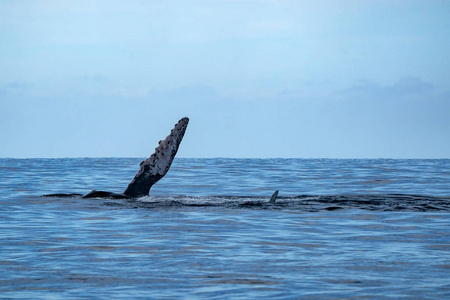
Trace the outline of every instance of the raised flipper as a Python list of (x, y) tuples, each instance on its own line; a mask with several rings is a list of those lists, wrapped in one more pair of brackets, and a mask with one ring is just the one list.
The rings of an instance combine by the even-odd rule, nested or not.
[(279, 192), (277, 189), (273, 194), (269, 202), (271, 204), (275, 204), (275, 202)]
[(151, 187), (167, 173), (176, 154), (188, 124), (189, 120), (188, 118), (182, 118), (175, 126), (165, 140), (159, 142), (159, 146), (156, 148), (154, 153), (147, 159), (141, 162), (139, 170), (124, 192), (123, 194), (131, 198), (136, 198), (146, 196), (148, 195)]

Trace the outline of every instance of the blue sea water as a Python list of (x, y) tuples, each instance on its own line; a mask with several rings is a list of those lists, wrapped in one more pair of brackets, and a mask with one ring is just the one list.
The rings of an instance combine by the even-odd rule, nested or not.
[[(150, 196), (135, 200), (96, 199), (41, 197), (53, 193), (87, 193), (92, 189), (122, 192), (136, 172), (141, 158), (82, 158), (78, 159), (0, 159), (0, 299), (114, 299), (121, 298), (144, 299), (252, 299), (257, 298), (300, 299), (398, 299), (450, 299), (450, 160), (386, 160), (280, 159), (176, 159), (167, 175), (151, 189)], [(275, 190), (279, 190), (279, 197), (274, 205), (267, 203)]]

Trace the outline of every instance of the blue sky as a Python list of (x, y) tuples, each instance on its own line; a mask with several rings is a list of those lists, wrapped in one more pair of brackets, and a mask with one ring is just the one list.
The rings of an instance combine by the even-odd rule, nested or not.
[(0, 157), (144, 157), (150, 155), (160, 139), (164, 138), (178, 119), (187, 116), (191, 121), (178, 155), (188, 157), (404, 158), (450, 158), (450, 1), (293, 1), (284, 0), (112, 1), (0, 1)]

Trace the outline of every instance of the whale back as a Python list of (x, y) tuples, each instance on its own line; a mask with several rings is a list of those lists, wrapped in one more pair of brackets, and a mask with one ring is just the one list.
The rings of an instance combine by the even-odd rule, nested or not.
[(160, 141), (158, 146), (153, 154), (147, 159), (141, 162), (139, 170), (124, 192), (126, 196), (133, 198), (143, 197), (148, 195), (151, 187), (158, 181), (165, 176), (168, 171), (177, 152), (187, 127), (189, 120), (188, 118), (182, 118), (175, 126), (164, 140)]

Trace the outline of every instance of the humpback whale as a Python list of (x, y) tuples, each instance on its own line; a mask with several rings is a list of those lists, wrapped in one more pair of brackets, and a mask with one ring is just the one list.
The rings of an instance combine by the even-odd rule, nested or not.
[[(147, 196), (152, 186), (166, 175), (174, 159), (184, 135), (189, 121), (190, 120), (186, 117), (180, 120), (171, 131), (169, 135), (163, 140), (159, 141), (159, 144), (155, 151), (151, 156), (140, 163), (140, 168), (123, 193), (117, 193), (93, 190), (81, 198), (103, 198), (126, 199), (137, 198)], [(79, 194), (53, 194), (43, 195), (49, 197), (61, 197), (82, 196)]]
[[(126, 199), (133, 199), (142, 197), (148, 195), (152, 186), (167, 174), (177, 152), (188, 125), (189, 119), (186, 117), (178, 121), (167, 137), (163, 140), (159, 141), (159, 144), (155, 151), (151, 156), (140, 163), (140, 168), (123, 193), (118, 193), (94, 190), (85, 195), (74, 193), (59, 193), (42, 195), (45, 197), (70, 197), (95, 198)], [(275, 205), (279, 190), (276, 190), (273, 194), (269, 202), (269, 204)]]

